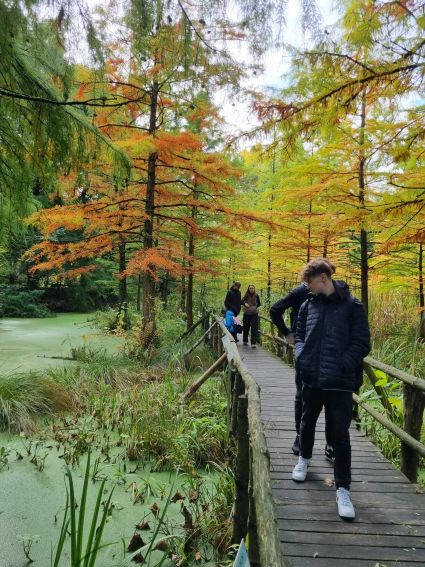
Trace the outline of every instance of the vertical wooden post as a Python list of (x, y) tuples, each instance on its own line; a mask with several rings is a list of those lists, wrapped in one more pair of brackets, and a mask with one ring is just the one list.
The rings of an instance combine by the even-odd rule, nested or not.
[(236, 372), (233, 391), (232, 396), (231, 423), (230, 432), (231, 430), (232, 435), (236, 435), (237, 431), (238, 402), (240, 396), (242, 396), (245, 392), (245, 386), (242, 378), (239, 372)]
[[(422, 392), (408, 384), (404, 383), (403, 386), (404, 411), (403, 428), (407, 433), (416, 439), (420, 440), (421, 429), (425, 404), (425, 397)], [(401, 471), (408, 477), (411, 482), (417, 482), (418, 464), (418, 456), (416, 452), (401, 441)]]
[(218, 331), (218, 351), (220, 356), (223, 354), (224, 350), (224, 348), (222, 340), (222, 336), (220, 330), (220, 329), (217, 325)]
[[(203, 327), (204, 334), (209, 328), (210, 324), (210, 316), (209, 312), (206, 312), (204, 316)], [(206, 334), (204, 342), (206, 345), (209, 344), (209, 338)]]
[(250, 446), (249, 459), (249, 488), (248, 492), (249, 496), (249, 506), (248, 529), (248, 552), (250, 564), (250, 567), (260, 567), (259, 541), (258, 540), (257, 525), (255, 504), (253, 484), (252, 465), (252, 451)]
[(213, 329), (212, 340), (212, 347), (215, 354), (218, 354), (218, 346), (217, 341), (219, 333), (218, 325), (215, 325)]
[[(284, 347), (280, 341), (276, 341), (277, 343), (277, 353), (279, 357), (283, 359), (284, 357)], [(278, 336), (279, 338), (283, 338), (282, 336), (282, 332), (278, 330)]]
[(242, 538), (245, 538), (248, 530), (249, 504), (249, 496), (248, 492), (250, 467), (249, 466), (249, 449), (248, 416), (247, 412), (248, 404), (248, 400), (246, 395), (242, 395), (238, 397), (237, 410), (237, 426), (236, 428), (237, 450), (235, 476), (235, 485), (236, 491), (233, 518), (233, 526), (232, 543), (239, 544)]

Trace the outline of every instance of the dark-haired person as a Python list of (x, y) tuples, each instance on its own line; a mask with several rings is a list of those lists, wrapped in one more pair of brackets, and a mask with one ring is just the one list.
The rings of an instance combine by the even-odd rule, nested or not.
[(238, 316), (241, 310), (241, 290), (240, 292), (241, 284), (239, 281), (235, 281), (227, 292), (224, 303), (226, 310), (232, 311), (235, 316)]
[(358, 370), (364, 357), (370, 352), (370, 335), (367, 317), (362, 304), (339, 282), (332, 280), (332, 271), (328, 263), (319, 258), (308, 263), (302, 273), (302, 281), (306, 282), (312, 295), (302, 306), (298, 316), (295, 340), (295, 354), (302, 384), (303, 411), (300, 430), (300, 454), (298, 462), (292, 473), (293, 480), (300, 482), (305, 481), (313, 449), (316, 423), (324, 405), (330, 413), (335, 460), (334, 473), (338, 511), (339, 516), (346, 520), (354, 520), (355, 512), (350, 496), (351, 472), (351, 449), (349, 431), (352, 414), (352, 393), (357, 387)]
[(243, 344), (248, 345), (248, 336), (251, 329), (251, 347), (256, 349), (256, 344), (258, 340), (259, 322), (259, 316), (258, 309), (261, 304), (260, 299), (253, 284), (250, 284), (242, 300), (244, 314), (243, 317)]
[[(306, 282), (301, 282), (301, 284), (292, 290), (286, 295), (271, 306), (269, 313), (273, 322), (286, 339), (290, 345), (295, 345), (295, 340), (294, 336), (298, 314), (301, 306), (307, 299), (310, 293)], [(302, 388), (302, 384), (297, 367), (295, 369), (295, 376), (296, 392), (294, 404), (294, 411), (296, 435), (292, 448), (294, 454), (299, 456), (299, 436), (302, 411), (302, 399), (301, 394)], [(330, 429), (330, 419), (325, 407), (325, 435), (326, 439), (325, 454), (326, 459), (333, 464), (334, 455)], [(287, 309), (290, 309), (290, 328), (285, 324), (284, 315)], [(331, 268), (332, 274), (335, 272), (335, 266), (325, 258), (323, 261), (327, 262)]]

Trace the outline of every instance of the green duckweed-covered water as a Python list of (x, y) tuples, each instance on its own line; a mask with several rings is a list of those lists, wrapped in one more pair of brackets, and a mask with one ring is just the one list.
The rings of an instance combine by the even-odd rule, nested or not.
[[(7, 465), (0, 472), (0, 567), (24, 567), (28, 564), (24, 554), (21, 537), (38, 539), (32, 546), (30, 556), (34, 561), (33, 566), (50, 567), (51, 548), (55, 548), (59, 535), (66, 500), (65, 465), (58, 452), (42, 446), (39, 452), (42, 456), (46, 450), (49, 454), (45, 461), (43, 470), (39, 471), (25, 451), (26, 440), (3, 434), (0, 438), (0, 446), (8, 447), (10, 451)], [(150, 509), (155, 502), (162, 511), (171, 488), (173, 494), (178, 490), (187, 495), (189, 479), (185, 474), (176, 477), (175, 473), (151, 473), (148, 467), (134, 471), (135, 465), (127, 461), (127, 470), (124, 474), (122, 465), (104, 463), (100, 464), (99, 477), (107, 476), (105, 502), (111, 487), (115, 486), (112, 501), (113, 507), (104, 532), (103, 543), (120, 542), (116, 545), (109, 546), (102, 551), (101, 558), (95, 565), (106, 567), (123, 565), (123, 552), (135, 531), (135, 526), (145, 518), (152, 530), (139, 532), (145, 543), (149, 543), (155, 524), (155, 518)], [(177, 532), (182, 533), (181, 526), (185, 521), (181, 513), (181, 501), (170, 504), (167, 510), (167, 521), (179, 527)], [(81, 493), (86, 459), (82, 458), (79, 466), (72, 469), (77, 499)], [(88, 507), (90, 511), (87, 518), (91, 517), (100, 484), (100, 480), (89, 483)], [(133, 488), (146, 491), (146, 482), (150, 487), (143, 502), (135, 501)], [(155, 552), (151, 561), (152, 567), (162, 558), (162, 552)], [(68, 552), (63, 556), (62, 567), (69, 567), (70, 563)], [(16, 459), (16, 451), (22, 455), (22, 459)], [(206, 483), (211, 484), (206, 477)], [(130, 561), (128, 565), (135, 565)]]
[(120, 339), (105, 335), (90, 325), (87, 314), (75, 314), (61, 314), (55, 317), (42, 319), (0, 318), (0, 372), (40, 370), (52, 365), (62, 364), (66, 361), (54, 357), (70, 357), (71, 347), (81, 347), (85, 345), (95, 348), (117, 349), (120, 343)]

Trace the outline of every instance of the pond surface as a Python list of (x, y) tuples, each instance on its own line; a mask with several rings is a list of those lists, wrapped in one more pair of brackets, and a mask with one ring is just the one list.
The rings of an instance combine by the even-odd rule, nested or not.
[(64, 360), (52, 358), (50, 357), (70, 357), (71, 347), (91, 346), (97, 348), (117, 349), (120, 343), (120, 339), (105, 335), (88, 322), (89, 314), (72, 314), (61, 314), (55, 317), (40, 319), (8, 318), (0, 318), (0, 373), (15, 371), (41, 370), (53, 365), (64, 364)]
[[(30, 555), (34, 561), (33, 566), (50, 567), (52, 549), (54, 555), (60, 532), (66, 500), (65, 465), (55, 448), (49, 451), (49, 443), (40, 445), (38, 452), (41, 456), (48, 452), (42, 471), (38, 470), (24, 448), (29, 442), (23, 438), (0, 434), (0, 445), (9, 449), (8, 463), (0, 471), (0, 567), (24, 567), (28, 565), (23, 551), (22, 538), (35, 538)], [(105, 548), (96, 564), (100, 567), (117, 567), (123, 565), (123, 549), (127, 547), (138, 523), (146, 519), (152, 530), (138, 532), (146, 544), (150, 542), (156, 520), (149, 508), (155, 503), (159, 506), (161, 514), (169, 493), (179, 490), (187, 494), (188, 477), (184, 474), (176, 477), (175, 473), (151, 473), (148, 467), (136, 470), (135, 464), (127, 462), (125, 474), (122, 465), (101, 462), (99, 476), (108, 478), (103, 501), (107, 500), (110, 489), (114, 487), (112, 499), (113, 506), (112, 513), (107, 522), (102, 540), (104, 544), (118, 543)], [(85, 532), (88, 536), (91, 517), (101, 482), (89, 480), (88, 509)], [(181, 513), (181, 501), (170, 504), (167, 510), (167, 521), (178, 526), (179, 533), (184, 519)], [(72, 469), (77, 501), (80, 502), (86, 459), (82, 458), (79, 466)], [(134, 489), (143, 490), (149, 483), (149, 489), (143, 501), (134, 500)], [(61, 567), (69, 567), (69, 537), (67, 539)], [(162, 558), (162, 552), (155, 552), (150, 562), (152, 567)], [(124, 560), (126, 565), (131, 566), (136, 564)], [(170, 566), (167, 560), (162, 567)], [(17, 459), (17, 451), (23, 458)]]

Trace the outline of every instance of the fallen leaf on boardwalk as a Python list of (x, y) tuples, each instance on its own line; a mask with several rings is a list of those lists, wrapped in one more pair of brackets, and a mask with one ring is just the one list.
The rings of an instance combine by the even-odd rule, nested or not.
[(423, 492), (423, 490), (417, 485), (415, 489), (415, 493), (418, 494), (422, 494)]
[(332, 479), (326, 478), (324, 481), (324, 483), (326, 486), (333, 487), (334, 485), (334, 481)]
[(319, 557), (319, 553), (317, 552), (316, 551), (313, 555), (313, 558), (318, 558)]

